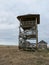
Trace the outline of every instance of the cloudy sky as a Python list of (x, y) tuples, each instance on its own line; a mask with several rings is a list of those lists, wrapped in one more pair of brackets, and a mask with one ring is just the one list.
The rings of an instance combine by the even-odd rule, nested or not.
[(49, 0), (0, 0), (0, 44), (3, 45), (1, 44), (10, 45), (17, 45), (18, 43), (18, 34), (19, 28), (18, 30), (19, 25), (19, 21), (15, 18), (19, 15), (28, 14), (33, 14), (36, 13), (34, 14), (39, 13), (40, 15), (40, 25), (38, 25), (38, 29), (39, 33), (38, 31), (39, 38), (39, 42), (41, 40), (45, 40), (48, 44), (49, 42)]

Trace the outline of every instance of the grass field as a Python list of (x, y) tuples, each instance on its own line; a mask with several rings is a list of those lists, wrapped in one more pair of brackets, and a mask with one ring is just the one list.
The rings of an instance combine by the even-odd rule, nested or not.
[(0, 65), (49, 65), (49, 51), (44, 50), (46, 51), (38, 51), (34, 52), (28, 51), (23, 51), (19, 50), (17, 46), (0, 46)]

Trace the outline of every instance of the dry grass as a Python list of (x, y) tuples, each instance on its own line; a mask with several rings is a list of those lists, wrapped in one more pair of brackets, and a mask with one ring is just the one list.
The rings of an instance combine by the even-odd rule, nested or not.
[(49, 65), (49, 51), (44, 51), (40, 52), (38, 51), (34, 52), (22, 51), (19, 50), (18, 47), (14, 46), (0, 46), (0, 65)]

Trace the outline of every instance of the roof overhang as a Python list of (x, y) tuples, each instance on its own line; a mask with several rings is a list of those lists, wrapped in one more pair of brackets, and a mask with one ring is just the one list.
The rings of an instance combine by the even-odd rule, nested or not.
[(20, 21), (32, 21), (36, 19), (37, 19), (37, 24), (40, 24), (40, 14), (29, 14), (25, 15), (17, 16), (17, 19)]

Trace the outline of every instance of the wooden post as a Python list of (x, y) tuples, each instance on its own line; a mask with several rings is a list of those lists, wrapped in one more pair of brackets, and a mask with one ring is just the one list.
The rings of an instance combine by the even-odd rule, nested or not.
[(20, 48), (20, 25), (19, 27), (19, 50)]
[(38, 33), (37, 22), (37, 17), (36, 19), (36, 48), (38, 48)]

